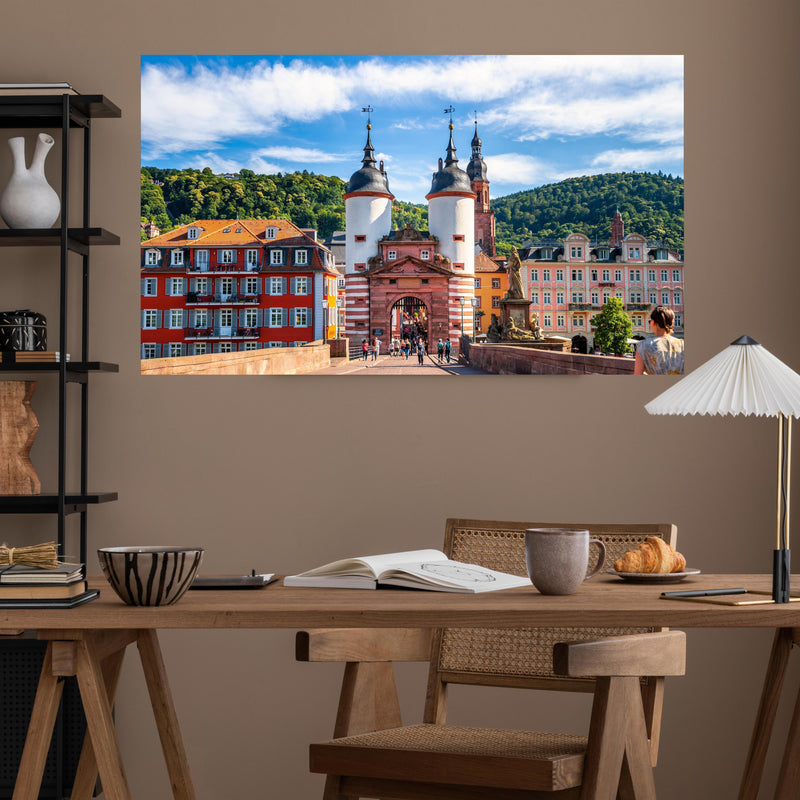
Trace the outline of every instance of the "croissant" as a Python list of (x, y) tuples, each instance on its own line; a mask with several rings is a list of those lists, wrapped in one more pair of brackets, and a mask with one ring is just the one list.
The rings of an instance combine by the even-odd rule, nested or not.
[(667, 573), (683, 571), (686, 565), (685, 557), (675, 550), (661, 538), (651, 536), (635, 550), (626, 552), (622, 557), (615, 562), (614, 569), (619, 572), (654, 573)]

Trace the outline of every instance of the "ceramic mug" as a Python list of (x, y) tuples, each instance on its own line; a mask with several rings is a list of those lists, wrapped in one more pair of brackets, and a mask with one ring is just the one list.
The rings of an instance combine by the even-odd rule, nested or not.
[[(589, 536), (589, 531), (585, 529), (549, 528), (526, 529), (525, 537), (527, 570), (532, 583), (542, 594), (563, 595), (574, 593), (583, 581), (593, 576), (605, 565), (606, 549), (604, 543)], [(593, 570), (587, 574), (590, 544), (596, 544), (600, 550), (597, 564)]]

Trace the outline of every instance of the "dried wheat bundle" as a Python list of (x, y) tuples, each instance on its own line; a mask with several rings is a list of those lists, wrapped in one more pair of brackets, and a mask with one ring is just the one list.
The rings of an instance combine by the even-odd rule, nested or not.
[(0, 545), (0, 566), (7, 565), (18, 565), (48, 569), (53, 569), (58, 566), (56, 546), (54, 542), (49, 542), (31, 546), (14, 548), (5, 543)]

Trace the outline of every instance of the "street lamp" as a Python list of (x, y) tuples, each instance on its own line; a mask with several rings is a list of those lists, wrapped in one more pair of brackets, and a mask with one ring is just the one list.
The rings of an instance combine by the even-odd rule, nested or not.
[(328, 301), (325, 297), (321, 302), (322, 311), (321, 315), (322, 325), (323, 343), (327, 343), (328, 339), (327, 335), (328, 331)]
[(478, 308), (479, 302), (479, 298), (472, 297), (470, 302), (473, 309), (473, 332), (472, 341), (474, 342), (476, 339), (476, 332), (475, 334), (476, 326), (476, 314), (475, 309)]
[(461, 307), (461, 335), (464, 335), (464, 310), (465, 298), (460, 296), (457, 299)]

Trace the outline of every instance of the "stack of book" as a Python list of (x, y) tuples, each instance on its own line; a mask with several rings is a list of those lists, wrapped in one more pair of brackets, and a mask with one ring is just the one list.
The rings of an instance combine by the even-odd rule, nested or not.
[(72, 608), (99, 597), (99, 590), (88, 590), (83, 574), (82, 564), (59, 564), (55, 569), (47, 569), (17, 565), (8, 565), (0, 566), (0, 608)]
[[(7, 351), (2, 354), (3, 363), (58, 363), (61, 359), (61, 354), (57, 351)], [(70, 354), (66, 354), (66, 360), (68, 363), (71, 359)]]

